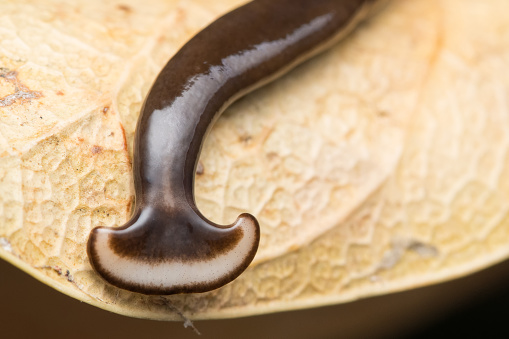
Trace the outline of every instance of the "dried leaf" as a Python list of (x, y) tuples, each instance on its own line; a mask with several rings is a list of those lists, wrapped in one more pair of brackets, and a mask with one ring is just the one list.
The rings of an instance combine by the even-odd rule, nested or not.
[(207, 217), (219, 223), (231, 223), (240, 212), (249, 211), (259, 218), (262, 231), (261, 247), (253, 265), (233, 283), (210, 293), (164, 297), (144, 296), (115, 288), (102, 281), (89, 266), (85, 246), (90, 229), (98, 225), (122, 225), (130, 215), (133, 198), (130, 155), (135, 124), (144, 97), (162, 65), (197, 31), (223, 13), (242, 3), (236, 0), (204, 1), (125, 0), (121, 3), (82, 0), (62, 5), (53, 0), (34, 1), (3, 1), (0, 13), (0, 256), (49, 285), (80, 300), (120, 314), (154, 319), (215, 318), (239, 316), (337, 303), (451, 279), (499, 262), (509, 256), (509, 103), (509, 23), (506, 19), (509, 5), (506, 0), (396, 0), (345, 41), (281, 79), (235, 103), (216, 124), (204, 147), (196, 188), (198, 206)]

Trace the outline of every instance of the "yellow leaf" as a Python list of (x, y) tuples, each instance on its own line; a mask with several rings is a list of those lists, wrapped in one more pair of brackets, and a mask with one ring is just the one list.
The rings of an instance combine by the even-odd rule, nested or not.
[(234, 282), (217, 290), (202, 294), (161, 297), (139, 295), (109, 286), (90, 268), (85, 247), (90, 230), (96, 226), (122, 225), (130, 215), (133, 198), (130, 153), (135, 125), (144, 96), (161, 67), (197, 31), (242, 1), (203, 1), (125, 0), (121, 5), (99, 1), (76, 1), (58, 5), (52, 0), (25, 3), (9, 0), (1, 4), (0, 18), (0, 256), (45, 283), (77, 299), (120, 314), (153, 319), (226, 318), (337, 303), (443, 281), (484, 268), (509, 257), (509, 132), (509, 29), (507, 0), (396, 0), (346, 40), (282, 78), (235, 103), (217, 123), (204, 145), (195, 187), (199, 209), (217, 223), (231, 223), (241, 211), (258, 216), (262, 233), (260, 248), (252, 266)]

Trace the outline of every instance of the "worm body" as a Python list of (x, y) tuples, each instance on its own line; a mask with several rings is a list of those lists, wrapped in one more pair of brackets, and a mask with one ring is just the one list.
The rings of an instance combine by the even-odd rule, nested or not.
[(365, 15), (375, 0), (256, 0), (236, 9), (215, 21), (184, 45), (162, 70), (146, 98), (137, 126), (134, 149), (133, 167), (135, 184), (136, 204), (132, 218), (121, 228), (98, 227), (92, 230), (88, 244), (88, 254), (93, 268), (107, 281), (121, 288), (146, 294), (170, 294), (208, 291), (219, 287), (231, 281), (244, 271), (252, 260), (258, 247), (260, 232), (256, 219), (248, 214), (241, 214), (233, 224), (224, 226), (215, 224), (205, 218), (196, 207), (193, 190), (195, 170), (203, 141), (215, 120), (236, 99), (275, 78), (341, 38)]

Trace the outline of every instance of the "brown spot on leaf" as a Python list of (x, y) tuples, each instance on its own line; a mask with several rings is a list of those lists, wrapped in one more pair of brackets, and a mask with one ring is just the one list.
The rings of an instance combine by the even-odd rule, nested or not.
[(130, 13), (132, 12), (132, 8), (130, 6), (123, 4), (118, 4), (117, 6), (117, 10), (118, 9), (126, 13)]
[(65, 95), (64, 94), (64, 92), (59, 90), (59, 91), (56, 92), (56, 95), (61, 96)]
[(14, 93), (8, 95), (0, 98), (0, 107), (4, 106), (8, 106), (12, 105), (17, 102), (20, 103), (28, 102), (32, 99), (37, 99), (43, 96), (41, 92), (31, 90), (18, 79), (18, 72), (10, 70), (6, 68), (0, 68), (0, 78), (14, 86)]
[(98, 154), (102, 152), (103, 148), (99, 146), (95, 145), (93, 147), (92, 145), (91, 152), (94, 154)]
[(249, 143), (252, 139), (252, 136), (248, 134), (244, 134), (239, 137), (239, 141), (245, 144)]
[(266, 154), (267, 159), (270, 161), (277, 159), (280, 156), (275, 152), (270, 152)]
[(109, 111), (110, 107), (109, 106), (105, 106), (102, 110), (103, 113), (105, 114)]

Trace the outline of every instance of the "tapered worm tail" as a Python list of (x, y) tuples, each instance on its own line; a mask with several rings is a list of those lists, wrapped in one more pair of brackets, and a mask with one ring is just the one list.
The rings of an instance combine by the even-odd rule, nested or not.
[(244, 213), (231, 225), (221, 226), (208, 221), (196, 208), (193, 189), (195, 169), (203, 141), (213, 123), (229, 104), (241, 96), (275, 78), (342, 37), (355, 25), (375, 0), (259, 0), (249, 3), (223, 16), (192, 38), (168, 63), (160, 73), (146, 99), (138, 122), (135, 141), (133, 166), (136, 195), (135, 211), (130, 221), (120, 228), (99, 227), (92, 230), (88, 244), (88, 254), (93, 268), (107, 281), (121, 288), (146, 294), (165, 294), (203, 292), (217, 288), (233, 280), (246, 269), (254, 257), (259, 244), (260, 232), (256, 218)]

